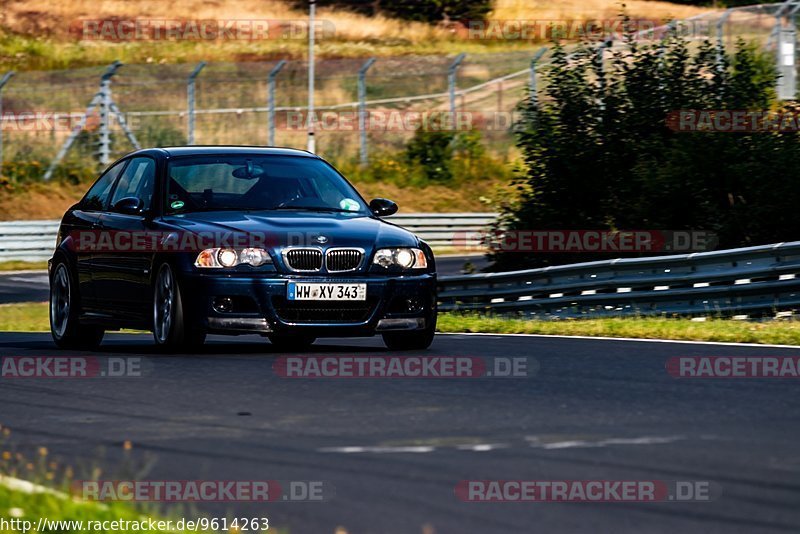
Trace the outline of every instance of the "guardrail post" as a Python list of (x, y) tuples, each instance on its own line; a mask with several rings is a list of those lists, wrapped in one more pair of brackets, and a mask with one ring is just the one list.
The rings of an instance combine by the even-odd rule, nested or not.
[(7, 84), (11, 77), (15, 75), (15, 71), (8, 71), (0, 80), (0, 177), (2, 177), (3, 159), (3, 135), (2, 122), (3, 118), (2, 95), (2, 91), (5, 85)]
[(206, 65), (206, 61), (201, 61), (195, 68), (189, 76), (187, 80), (187, 127), (188, 131), (187, 138), (187, 145), (195, 145), (195, 80), (202, 70)]
[(286, 63), (286, 60), (280, 60), (270, 72), (268, 76), (268, 146), (275, 146), (275, 104), (276, 78), (279, 73)]
[(465, 53), (460, 53), (455, 59), (448, 69), (448, 82), (450, 106), (450, 112), (452, 117), (455, 117), (456, 109), (456, 78), (457, 70), (463, 61), (466, 55)]
[(360, 148), (360, 164), (365, 167), (368, 163), (368, 142), (366, 124), (367, 115), (366, 104), (366, 74), (368, 70), (375, 62), (376, 58), (369, 58), (358, 71), (358, 89), (359, 111)]

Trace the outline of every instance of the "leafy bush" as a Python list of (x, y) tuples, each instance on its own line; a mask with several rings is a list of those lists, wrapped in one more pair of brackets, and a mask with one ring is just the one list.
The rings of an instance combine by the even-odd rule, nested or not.
[[(740, 40), (733, 55), (719, 59), (713, 44), (705, 41), (694, 54), (684, 39), (672, 35), (661, 44), (645, 45), (630, 41), (630, 48), (619, 47), (602, 69), (596, 52), (583, 45), (572, 57), (556, 45), (552, 67), (546, 73), (545, 103), (537, 107), (528, 99), (521, 106), (526, 121), (518, 125), (517, 143), (524, 156), (524, 167), (514, 183), (519, 198), (505, 207), (502, 222), (512, 229), (701, 230), (716, 232), (722, 248), (760, 244), (800, 238), (800, 220), (794, 215), (800, 198), (800, 136), (796, 133), (756, 133), (676, 132), (667, 127), (666, 118), (676, 110), (777, 110), (773, 88), (777, 78), (772, 59)], [(553, 254), (509, 252), (496, 255), (499, 264), (508, 267), (533, 266), (603, 258), (598, 254)]]

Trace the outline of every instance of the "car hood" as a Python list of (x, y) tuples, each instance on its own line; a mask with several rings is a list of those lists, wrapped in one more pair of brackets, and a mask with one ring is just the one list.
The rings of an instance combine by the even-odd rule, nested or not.
[[(256, 242), (261, 238), (270, 248), (282, 248), (290, 246), (359, 247), (369, 252), (376, 247), (417, 246), (419, 241), (415, 235), (404, 229), (376, 218), (361, 214), (298, 212), (235, 212), (219, 211), (181, 214), (164, 217), (161, 221), (171, 229), (200, 234), (215, 234), (229, 232), (257, 237)], [(321, 244), (319, 236), (324, 237)]]

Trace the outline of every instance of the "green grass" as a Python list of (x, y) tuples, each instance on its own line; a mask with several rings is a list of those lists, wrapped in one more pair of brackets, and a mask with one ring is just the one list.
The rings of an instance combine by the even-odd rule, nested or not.
[[(214, 534), (213, 527), (222, 522), (211, 523), (211, 516), (204, 526), (197, 521), (207, 516), (199, 510), (194, 502), (172, 503), (114, 500), (93, 501), (80, 499), (79, 487), (73, 487), (79, 480), (98, 480), (104, 471), (94, 462), (77, 469), (50, 456), (46, 447), (40, 447), (30, 454), (21, 453), (10, 439), (11, 429), (0, 426), (0, 534), (26, 534), (34, 530), (41, 533), (84, 534), (88, 532), (123, 533), (132, 532)], [(127, 440), (123, 445), (124, 459), (115, 465), (117, 475), (109, 473), (104, 480), (141, 480), (141, 475), (118, 475), (122, 473), (132, 473), (136, 463), (132, 456), (132, 445)], [(180, 519), (195, 522), (195, 529), (178, 529)], [(40, 519), (63, 522), (57, 525), (37, 525)], [(288, 534), (287, 530), (270, 525), (269, 532)], [(123, 521), (145, 524), (145, 529), (137, 529), (135, 525), (121, 523)], [(233, 517), (226, 513), (229, 525)], [(237, 534), (234, 529), (224, 534)], [(250, 534), (260, 534), (257, 529)], [(21, 526), (22, 521), (29, 522)]]
[(30, 270), (47, 270), (47, 261), (24, 261), (12, 260), (10, 261), (4, 261), (0, 262), (0, 272)]
[(474, 332), (485, 333), (562, 335), (684, 340), (773, 344), (800, 345), (800, 322), (777, 320), (762, 322), (741, 321), (726, 319), (708, 319), (701, 322), (683, 318), (613, 318), (566, 320), (557, 321), (512, 319), (478, 315), (440, 314), (437, 327), (443, 332)]
[[(180, 41), (97, 43), (66, 42), (25, 35), (0, 33), (0, 65), (20, 71), (31, 70), (55, 70), (107, 65), (118, 59), (127, 64), (164, 63), (173, 64), (196, 63), (202, 60), (213, 62), (272, 61), (278, 59), (301, 60), (308, 54), (306, 40), (264, 41), (258, 42), (240, 41), (229, 43)], [(318, 43), (316, 53), (318, 58), (356, 58), (413, 55), (453, 55), (463, 52), (470, 54), (523, 51), (531, 49), (531, 44), (523, 41), (469, 41), (452, 38), (418, 42), (398, 41), (355, 41), (329, 40)]]
[[(8, 520), (13, 517), (22, 521), (30, 521), (34, 529), (40, 517), (53, 521), (112, 521), (116, 520), (139, 521), (151, 516), (146, 515), (132, 506), (116, 502), (102, 503), (78, 501), (62, 494), (38, 493), (29, 493), (11, 489), (0, 485), (0, 516)], [(66, 527), (58, 531), (63, 534), (80, 533), (80, 529)], [(0, 527), (0, 534), (20, 534), (12, 529)], [(106, 532), (119, 532), (114, 529)], [(161, 518), (152, 517), (155, 521)]]
[(0, 305), (0, 331), (49, 331), (48, 303), (20, 303), (16, 304), (6, 304)]
[[(616, 337), (772, 344), (800, 345), (800, 322), (783, 320), (758, 322), (708, 318), (704, 321), (694, 321), (684, 318), (611, 318), (551, 321), (514, 319), (468, 314), (458, 314), (449, 313), (439, 315), (438, 330), (447, 333), (475, 332), (480, 333), (565, 335), (607, 337)], [(20, 303), (0, 305), (0, 331), (49, 331), (48, 303)]]

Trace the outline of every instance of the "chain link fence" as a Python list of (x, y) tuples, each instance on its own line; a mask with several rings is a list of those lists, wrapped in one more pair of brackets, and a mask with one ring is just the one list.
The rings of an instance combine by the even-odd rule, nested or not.
[[(507, 155), (514, 145), (511, 130), (512, 111), (526, 95), (531, 82), (531, 61), (540, 46), (532, 44), (530, 52), (504, 52), (467, 55), (456, 71), (454, 91), (448, 84), (448, 73), (456, 56), (411, 56), (378, 58), (365, 74), (365, 108), (369, 115), (365, 138), (371, 156), (403, 147), (419, 124), (408, 121), (408, 117), (452, 108), (493, 118), (480, 121), (481, 141), (498, 153)], [(97, 92), (105, 66), (59, 71), (17, 73), (2, 90), (3, 158), (6, 162), (29, 160), (51, 162)], [(268, 77), (279, 61), (209, 64), (195, 78), (194, 143), (200, 144), (268, 145)], [(185, 145), (189, 137), (187, 82), (196, 65), (131, 64), (122, 66), (111, 80), (111, 96), (141, 146)], [(713, 12), (674, 24), (678, 28), (687, 28), (691, 36), (716, 40), (729, 51), (741, 37), (774, 51), (782, 73), (782, 94), (794, 93), (796, 31), (794, 21), (800, 0)], [(359, 72), (367, 59), (325, 59), (316, 62), (316, 151), (333, 160), (356, 159), (363, 148), (358, 124)], [(275, 77), (274, 106), (275, 145), (306, 148), (308, 63), (289, 60)], [(91, 113), (69, 156), (83, 160), (97, 155), (98, 130), (103, 126), (102, 110)], [(117, 121), (109, 120), (112, 159), (133, 149)], [(28, 114), (29, 120), (8, 120), (9, 114), (18, 118)], [(536, 85), (540, 94), (543, 88), (541, 78)], [(547, 64), (549, 53), (539, 63)]]

